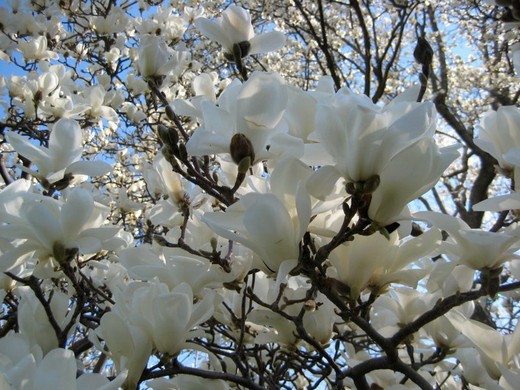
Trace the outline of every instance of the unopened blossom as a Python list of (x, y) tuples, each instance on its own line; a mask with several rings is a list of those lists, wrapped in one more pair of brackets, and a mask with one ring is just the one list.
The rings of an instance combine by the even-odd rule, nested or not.
[(248, 55), (260, 54), (280, 49), (285, 44), (285, 36), (282, 32), (273, 31), (256, 35), (251, 24), (251, 17), (248, 11), (238, 6), (232, 5), (227, 8), (219, 18), (212, 20), (202, 17), (198, 17), (194, 22), (195, 25), (203, 35), (220, 44), (224, 47), (226, 58), (234, 61), (237, 53), (241, 59)]
[(6, 132), (6, 139), (18, 153), (28, 159), (37, 166), (38, 171), (34, 171), (26, 168), (22, 168), (45, 183), (45, 181), (51, 184), (63, 179), (69, 175), (73, 177), (76, 175), (99, 176), (106, 174), (112, 169), (110, 165), (101, 161), (80, 161), (83, 151), (83, 132), (77, 121), (70, 119), (62, 118), (55, 123), (51, 130), (48, 147), (38, 146), (15, 132)]

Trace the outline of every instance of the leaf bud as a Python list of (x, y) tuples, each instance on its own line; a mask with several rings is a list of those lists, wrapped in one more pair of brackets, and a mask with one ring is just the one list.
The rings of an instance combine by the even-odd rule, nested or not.
[(166, 144), (161, 148), (161, 152), (167, 161), (171, 161), (174, 157), (171, 147), (168, 145)]
[(232, 138), (230, 144), (230, 153), (233, 160), (238, 166), (244, 158), (249, 157), (250, 159), (250, 164), (254, 162), (255, 158), (255, 154), (253, 146), (251, 142), (245, 135), (241, 133), (236, 133)]

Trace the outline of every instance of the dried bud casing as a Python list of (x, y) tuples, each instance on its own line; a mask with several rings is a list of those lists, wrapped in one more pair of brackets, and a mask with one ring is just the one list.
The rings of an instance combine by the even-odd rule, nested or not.
[(422, 65), (431, 65), (433, 58), (433, 50), (431, 46), (425, 38), (419, 37), (416, 46), (414, 50), (414, 57), (417, 62)]
[(255, 155), (253, 146), (251, 142), (245, 135), (241, 133), (236, 133), (232, 138), (230, 144), (230, 153), (233, 160), (237, 165), (241, 162), (244, 158), (249, 157), (252, 165), (255, 159)]

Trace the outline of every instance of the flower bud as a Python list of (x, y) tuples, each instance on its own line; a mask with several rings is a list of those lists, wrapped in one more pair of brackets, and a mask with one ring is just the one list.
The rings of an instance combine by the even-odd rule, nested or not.
[(165, 126), (159, 123), (158, 128), (158, 134), (161, 140), (165, 145), (172, 146), (177, 145), (179, 139), (178, 136), (177, 132), (173, 129)]
[(165, 108), (165, 112), (167, 116), (170, 120), (175, 121), (177, 117), (173, 109), (170, 105), (167, 105)]
[(431, 46), (425, 38), (419, 37), (416, 46), (414, 50), (414, 57), (417, 62), (422, 65), (431, 65), (433, 58), (433, 50)]
[(236, 133), (232, 138), (230, 144), (230, 153), (233, 160), (238, 166), (244, 158), (249, 157), (252, 164), (255, 159), (255, 155), (253, 146), (251, 142), (245, 135), (241, 133)]

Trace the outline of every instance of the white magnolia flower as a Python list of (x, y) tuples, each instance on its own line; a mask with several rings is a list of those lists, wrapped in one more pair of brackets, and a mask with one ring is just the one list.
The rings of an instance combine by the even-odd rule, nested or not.
[(152, 35), (145, 35), (141, 37), (136, 66), (139, 73), (145, 80), (159, 78), (167, 75), (176, 70), (181, 64), (182, 57), (174, 50), (168, 46), (162, 38)]
[(38, 172), (22, 167), (21, 168), (44, 182), (53, 183), (65, 178), (66, 176), (85, 175), (94, 177), (103, 175), (111, 171), (111, 166), (105, 162), (99, 161), (79, 161), (83, 152), (83, 133), (81, 128), (75, 120), (71, 119), (62, 118), (55, 123), (50, 134), (48, 147), (38, 146), (16, 133), (12, 132), (6, 132), (6, 139), (18, 153), (28, 159), (38, 167)]
[(0, 388), (7, 389), (31, 390), (36, 389), (105, 390), (117, 390), (123, 383), (127, 372), (119, 375), (112, 381), (100, 374), (89, 373), (78, 376), (78, 367), (74, 353), (70, 350), (60, 348), (52, 349), (45, 356), (37, 345), (31, 347), (24, 337), (16, 333), (10, 333), (0, 339)]
[[(49, 320), (49, 318), (43, 306), (31, 290), (24, 290), (20, 304), (18, 308), (18, 319), (19, 331), (28, 341), (30, 345), (38, 345), (42, 350), (44, 354), (59, 346), (56, 334)], [(74, 305), (69, 309), (69, 297), (65, 294), (56, 290), (50, 300), (49, 307), (56, 324), (63, 330), (72, 318), (74, 310)]]
[(306, 167), (296, 159), (289, 158), (280, 162), (272, 174), (271, 181), (272, 193), (249, 193), (241, 197), (239, 201), (227, 208), (226, 212), (206, 213), (202, 220), (207, 223), (214, 232), (223, 237), (240, 243), (252, 250), (258, 257), (253, 265), (269, 273), (277, 272), (284, 261), (298, 259), (299, 243), (307, 229), (311, 216), (311, 203), (310, 198), (305, 189), (305, 180), (309, 173)]
[[(138, 382), (152, 352), (153, 346), (151, 339), (147, 333), (140, 327), (129, 322), (128, 319), (112, 311), (104, 314), (96, 331), (97, 336), (101, 337), (105, 342), (118, 373), (123, 373), (127, 370), (128, 374), (125, 381), (128, 388), (136, 388)], [(96, 344), (100, 343), (93, 334), (90, 338)], [(99, 346), (100, 350), (104, 350), (102, 346)]]
[(451, 239), (443, 242), (443, 248), (454, 260), (474, 270), (493, 269), (500, 267), (506, 261), (520, 258), (515, 252), (520, 248), (520, 237), (518, 233), (518, 226), (514, 225), (505, 230), (498, 232), (490, 232), (479, 229), (471, 229), (465, 222), (458, 218), (447, 215), (430, 212), (418, 212), (413, 216), (430, 222), (435, 226), (449, 233)]
[[(428, 102), (422, 103), (417, 103), (413, 94), (407, 91), (382, 108), (373, 104), (371, 100), (365, 95), (357, 95), (345, 87), (337, 93), (330, 103), (326, 99), (324, 104), (318, 104), (316, 116), (316, 137), (335, 161), (334, 167), (337, 172), (336, 178), (342, 177), (351, 182), (365, 181), (376, 175), (380, 175), (386, 167), (397, 155), (413, 145), (424, 139), (431, 139), (435, 131), (436, 121), (436, 113), (434, 105)], [(408, 165), (416, 165), (413, 161)]]
[(82, 254), (93, 254), (103, 249), (108, 250), (114, 250), (127, 245), (129, 241), (128, 234), (122, 233), (121, 228), (117, 226), (102, 226), (109, 212), (108, 208), (96, 203), (89, 192), (83, 188), (76, 187), (68, 194), (64, 202), (53, 198), (40, 196), (31, 194), (29, 199), (35, 202), (19, 202), (29, 206), (18, 210), (7, 210), (13, 213), (10, 217), (11, 223), (1, 226), (2, 236), (13, 242), (14, 248), (0, 255), (0, 267), (2, 271), (11, 269), (21, 264), (30, 257), (34, 257), (39, 260), (38, 269), (42, 271), (46, 268), (67, 260), (67, 251), (72, 252), (76, 251)]
[(427, 271), (420, 267), (410, 267), (411, 264), (428, 255), (440, 245), (440, 232), (436, 229), (432, 229), (422, 235), (404, 242), (400, 241), (396, 232), (392, 233), (389, 239), (378, 233), (368, 236), (358, 236), (352, 241), (337, 247), (331, 254), (329, 259), (335, 269), (334, 277), (349, 287), (351, 298), (356, 299), (367, 287), (376, 291), (391, 283), (398, 283), (413, 286), (417, 284), (418, 280), (425, 276)]
[(203, 289), (207, 287), (214, 288), (222, 287), (223, 283), (228, 283), (240, 278), (241, 275), (249, 271), (247, 264), (243, 264), (239, 259), (235, 259), (231, 268), (231, 272), (226, 272), (218, 265), (210, 263), (207, 259), (189, 254), (189, 253), (169, 248), (163, 248), (165, 254), (159, 255), (153, 252), (151, 246), (143, 245), (139, 247), (128, 248), (119, 252), (118, 255), (120, 261), (126, 268), (130, 276), (139, 280), (150, 281), (155, 278), (168, 286), (172, 290), (177, 286), (183, 283), (188, 283), (196, 296), (202, 295)]
[(157, 379), (147, 382), (147, 386), (154, 390), (198, 390), (202, 389), (223, 390), (228, 390), (229, 388), (228, 384), (222, 380), (207, 379), (195, 376), (187, 375), (177, 375), (172, 379)]
[(57, 60), (59, 57), (57, 53), (51, 50), (48, 50), (48, 42), (46, 37), (43, 35), (36, 38), (31, 39), (28, 41), (18, 41), (18, 49), (22, 54), (25, 60), (25, 61), (38, 60), (46, 60), (50, 59)]
[(240, 59), (248, 55), (259, 54), (277, 50), (283, 46), (285, 42), (285, 36), (282, 32), (273, 31), (266, 33), (255, 35), (251, 21), (251, 17), (248, 11), (238, 6), (233, 5), (227, 8), (223, 13), (221, 17), (213, 21), (203, 17), (198, 17), (194, 23), (201, 33), (207, 37), (217, 42), (223, 46), (226, 52), (226, 57), (230, 60), (234, 60), (234, 45), (240, 46)]
[(297, 156), (303, 154), (303, 144), (301, 140), (284, 132), (284, 128), (282, 119), (288, 102), (287, 88), (283, 79), (277, 74), (272, 73), (254, 72), (244, 85), (237, 81), (230, 84), (218, 99), (218, 106), (206, 100), (201, 103), (202, 118), (203, 126), (194, 132), (187, 144), (188, 154), (196, 156), (225, 153), (230, 153), (230, 146), (233, 136), (239, 133), (245, 135), (252, 145), (254, 154), (254, 163), (271, 158), (290, 155)]
[[(113, 309), (114, 318), (110, 318), (110, 321), (119, 321), (115, 316), (139, 328), (139, 332), (144, 332), (158, 351), (172, 355), (176, 355), (184, 348), (190, 348), (185, 341), (199, 333), (194, 329), (202, 323), (208, 320), (213, 314), (214, 308), (218, 303), (218, 298), (214, 290), (207, 290), (202, 298), (195, 303), (192, 288), (185, 282), (170, 290), (167, 285), (155, 280), (147, 283), (141, 282), (130, 283), (125, 290), (116, 293), (116, 304)], [(114, 328), (109, 330), (102, 330), (102, 335), (106, 338), (106, 331), (115, 332)], [(101, 322), (103, 324), (104, 315)]]
[[(493, 197), (480, 202), (476, 204), (472, 207), (474, 211), (494, 211), (496, 212), (506, 210), (516, 210), (520, 209), (520, 192), (515, 192), (510, 194)], [(520, 169), (517, 170), (520, 171)]]
[(393, 158), (382, 171), (380, 175), (380, 183), (377, 189), (373, 192), (368, 212), (370, 219), (380, 225), (385, 226), (400, 219), (402, 212), (407, 212), (407, 204), (425, 193), (432, 188), (446, 169), (459, 155), (456, 146), (439, 149), (433, 140), (426, 138), (407, 148)]
[(506, 160), (505, 155), (511, 149), (520, 147), (520, 108), (513, 106), (500, 106), (497, 111), (489, 111), (485, 114), (480, 123), (478, 137), (474, 141), (476, 145), (496, 158), (501, 168), (508, 170), (513, 169), (513, 165)]
[(445, 315), (452, 325), (468, 339), (476, 347), (480, 354), (480, 359), (487, 373), (493, 378), (498, 379), (501, 375), (499, 365), (503, 365), (507, 367), (520, 352), (520, 329), (517, 325), (513, 333), (506, 335), (501, 334), (496, 330), (480, 322), (474, 320), (468, 319), (468, 316), (458, 311), (453, 311)]

